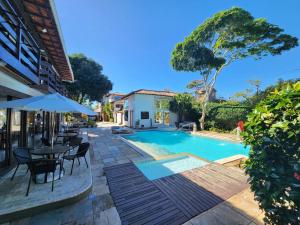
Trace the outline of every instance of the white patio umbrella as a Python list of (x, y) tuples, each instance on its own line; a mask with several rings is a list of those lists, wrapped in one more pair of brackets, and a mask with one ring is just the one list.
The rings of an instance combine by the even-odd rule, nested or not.
[[(70, 99), (63, 96), (58, 93), (53, 93), (55, 94), (50, 94), (21, 99), (3, 102), (0, 103), (0, 109), (5, 108), (12, 108), (20, 110), (29, 111), (44, 111), (60, 113), (80, 113), (88, 115), (97, 115), (96, 113), (84, 106)], [(53, 125), (52, 142), (52, 147), (53, 145), (54, 127)]]
[(70, 99), (63, 96), (58, 93), (53, 93), (55, 94), (50, 94), (21, 99), (10, 101), (0, 102), (0, 109), (3, 108), (12, 108), (20, 110), (31, 111), (44, 111), (62, 113), (80, 113), (90, 115), (97, 115), (96, 113), (84, 106)]

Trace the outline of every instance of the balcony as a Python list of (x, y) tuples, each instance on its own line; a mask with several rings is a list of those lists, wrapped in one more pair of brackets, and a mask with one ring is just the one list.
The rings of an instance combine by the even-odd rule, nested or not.
[(27, 29), (20, 16), (16, 12), (8, 0), (0, 0), (0, 60), (4, 65), (18, 74), (26, 83), (39, 89), (46, 89), (50, 92), (58, 92), (63, 93), (63, 87), (61, 79), (58, 74), (50, 63), (43, 60), (46, 52), (42, 50), (34, 38)]
[(47, 89), (46, 91), (51, 92), (58, 92), (62, 94), (66, 94), (66, 91), (61, 79), (57, 74), (58, 74), (52, 64), (49, 63), (41, 60), (40, 65), (39, 75), (40, 83), (39, 85)]

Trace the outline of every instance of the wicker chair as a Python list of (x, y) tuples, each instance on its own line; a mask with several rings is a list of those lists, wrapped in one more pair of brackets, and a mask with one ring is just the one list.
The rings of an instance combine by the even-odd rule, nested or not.
[(37, 175), (43, 174), (45, 175), (44, 182), (47, 182), (47, 177), (48, 173), (52, 173), (52, 187), (51, 189), (53, 192), (54, 188), (54, 177), (57, 166), (58, 165), (60, 166), (59, 173), (59, 180), (60, 178), (60, 177), (62, 169), (62, 164), (60, 159), (38, 159), (34, 160), (30, 160), (32, 161), (28, 162), (28, 166), (30, 171), (30, 176), (27, 189), (26, 196), (28, 196), (32, 178), (36, 184), (36, 179)]
[(80, 166), (80, 158), (84, 158), (87, 168), (88, 168), (88, 164), (85, 156), (90, 146), (90, 143), (86, 142), (81, 144), (80, 144), (76, 153), (77, 154), (71, 154), (63, 156), (63, 160), (65, 160), (72, 161), (72, 165), (70, 175), (72, 175), (73, 168), (74, 164), (74, 160), (77, 159), (79, 163)]
[[(28, 163), (31, 159), (31, 155), (29, 151), (31, 149), (23, 147), (22, 147), (18, 147), (13, 150), (13, 154), (16, 160), (17, 164), (17, 166), (14, 172), (12, 178), (11, 176), (11, 180), (13, 180), (18, 169), (20, 165), (28, 165)], [(27, 170), (26, 174), (28, 172), (28, 168)]]

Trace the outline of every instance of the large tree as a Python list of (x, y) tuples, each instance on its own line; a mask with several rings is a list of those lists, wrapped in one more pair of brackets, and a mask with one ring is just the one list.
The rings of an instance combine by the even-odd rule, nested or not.
[(220, 12), (208, 19), (191, 33), (183, 42), (177, 44), (172, 54), (171, 60), (171, 64), (175, 70), (180, 71), (199, 72), (201, 76), (200, 80), (192, 82), (191, 87), (196, 88), (202, 88), (205, 92), (204, 100), (202, 103), (202, 114), (200, 120), (200, 126), (203, 130), (207, 105), (210, 94), (214, 87), (218, 76), (224, 68), (235, 61), (250, 57), (258, 59), (268, 55), (279, 55), (284, 51), (288, 50), (298, 45), (298, 38), (285, 34), (283, 29), (275, 25), (268, 23), (265, 19), (261, 18), (256, 19), (248, 12), (240, 8), (235, 7), (230, 9)]
[(81, 103), (85, 101), (100, 101), (103, 96), (109, 92), (112, 88), (112, 82), (102, 73), (103, 67), (98, 63), (82, 54), (74, 54), (69, 56), (70, 61), (74, 75), (75, 83), (66, 83), (66, 89), (67, 87), (69, 97)]

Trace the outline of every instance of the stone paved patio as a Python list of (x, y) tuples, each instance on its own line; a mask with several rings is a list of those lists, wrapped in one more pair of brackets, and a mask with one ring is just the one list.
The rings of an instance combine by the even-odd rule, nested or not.
[[(111, 124), (100, 124), (101, 127), (89, 129), (89, 141), (92, 145), (90, 152), (92, 177), (93, 181), (92, 190), (91, 194), (87, 197), (74, 204), (53, 210), (30, 217), (19, 220), (12, 221), (4, 225), (56, 225), (60, 224), (67, 225), (78, 225), (76, 224), (93, 225), (102, 224), (117, 225), (121, 224), (120, 218), (113, 201), (108, 187), (106, 177), (103, 173), (103, 168), (107, 166), (126, 163), (132, 160), (141, 160), (146, 157), (134, 150), (115, 136), (111, 135), (110, 128)], [(195, 217), (186, 223), (187, 225), (198, 224), (204, 225), (227, 224), (233, 225), (242, 224), (250, 224), (248, 225), (262, 224), (263, 213), (259, 210), (251, 192), (246, 189), (226, 201), (203, 213)]]

